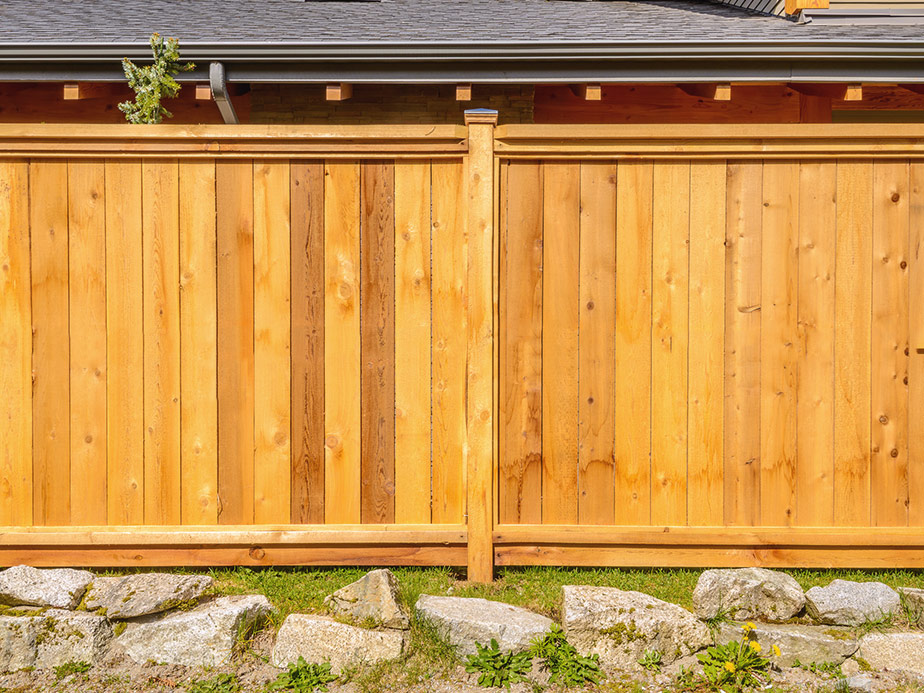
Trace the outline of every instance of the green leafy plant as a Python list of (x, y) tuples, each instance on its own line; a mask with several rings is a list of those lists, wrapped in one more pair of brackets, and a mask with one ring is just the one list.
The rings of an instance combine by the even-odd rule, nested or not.
[(706, 652), (696, 655), (703, 666), (703, 674), (707, 683), (715, 690), (738, 691), (763, 686), (767, 681), (767, 674), (771, 662), (760, 654), (762, 648), (757, 641), (745, 638), (740, 641), (732, 641), (724, 645), (718, 645), (707, 648)]
[(312, 693), (316, 691), (328, 692), (327, 684), (339, 678), (331, 673), (331, 665), (328, 661), (322, 664), (314, 663), (307, 663), (301, 655), (295, 664), (289, 664), (286, 671), (278, 675), (277, 680), (268, 686), (269, 691), (295, 691), (299, 693)]
[(193, 682), (187, 689), (187, 693), (237, 693), (242, 689), (236, 675), (224, 673), (226, 674), (220, 674), (210, 679)]
[(489, 647), (476, 642), (477, 654), (468, 656), (467, 672), (479, 674), (478, 685), (485, 687), (496, 687), (501, 686), (509, 688), (511, 684), (527, 680), (525, 675), (531, 671), (532, 664), (530, 655), (526, 652), (515, 653), (511, 652), (501, 652), (496, 640), (492, 638)]
[(67, 662), (54, 668), (55, 675), (57, 679), (61, 679), (73, 674), (81, 674), (87, 672), (91, 667), (90, 663), (82, 661), (76, 661), (72, 662)]
[(598, 655), (582, 656), (577, 651), (567, 640), (563, 630), (557, 625), (553, 625), (550, 630), (544, 637), (532, 640), (530, 655), (542, 661), (542, 666), (550, 672), (550, 684), (560, 683), (569, 686), (581, 686), (587, 683), (599, 683), (602, 677), (602, 673), (599, 666)]
[(652, 672), (659, 672), (662, 665), (663, 653), (656, 650), (647, 650), (638, 662), (642, 668)]
[(840, 664), (836, 662), (821, 662), (801, 663), (797, 658), (793, 663), (793, 668), (799, 668), (820, 676), (831, 677), (837, 677), (839, 678), (843, 676), (841, 669)]
[(179, 58), (179, 43), (177, 39), (171, 38), (165, 40), (157, 33), (153, 33), (150, 39), (154, 62), (147, 66), (138, 66), (126, 57), (122, 62), (123, 70), (130, 86), (135, 92), (135, 100), (120, 103), (118, 107), (125, 115), (128, 122), (138, 124), (152, 124), (161, 123), (164, 117), (171, 118), (172, 114), (161, 103), (162, 99), (176, 97), (180, 89), (180, 85), (174, 77), (180, 72), (186, 72), (195, 68), (194, 63), (180, 63)]

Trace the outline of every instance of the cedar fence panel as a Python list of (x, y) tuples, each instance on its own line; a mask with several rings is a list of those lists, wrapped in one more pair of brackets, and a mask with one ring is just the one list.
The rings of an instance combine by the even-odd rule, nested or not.
[(3, 126), (0, 140), (0, 563), (111, 565), (467, 564), (474, 579), (489, 579), (492, 564), (905, 566), (924, 567), (924, 433), (915, 424), (924, 409), (924, 133), (914, 126), (607, 127), (493, 126), (491, 115), (475, 113), (464, 127), (121, 127)]

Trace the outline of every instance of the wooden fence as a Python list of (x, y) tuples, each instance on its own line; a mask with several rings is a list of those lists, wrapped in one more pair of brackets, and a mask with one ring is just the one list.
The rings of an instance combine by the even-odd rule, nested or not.
[(111, 565), (202, 564), (467, 564), (473, 579), (489, 579), (496, 564), (924, 566), (924, 146), (918, 126), (788, 126), (708, 127), (493, 126), (493, 114), (473, 112), (464, 127), (1, 127), (0, 136), (0, 563)]

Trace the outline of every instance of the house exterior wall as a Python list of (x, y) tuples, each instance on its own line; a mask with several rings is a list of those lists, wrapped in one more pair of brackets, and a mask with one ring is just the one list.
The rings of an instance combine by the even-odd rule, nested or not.
[(498, 111), (500, 123), (533, 123), (534, 86), (526, 85), (473, 85), (472, 101), (455, 101), (455, 85), (354, 85), (352, 98), (341, 102), (333, 102), (325, 100), (324, 85), (304, 85), (254, 84), (251, 90), (251, 123), (311, 124), (334, 123), (344, 124), (435, 123), (461, 124), (465, 109), (478, 108), (490, 108)]

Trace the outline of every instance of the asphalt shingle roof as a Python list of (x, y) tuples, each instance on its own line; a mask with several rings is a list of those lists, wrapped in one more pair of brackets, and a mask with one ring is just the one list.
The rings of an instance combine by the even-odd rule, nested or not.
[(701, 0), (615, 0), (604, 2), (571, 2), (563, 0), (383, 0), (379, 2), (338, 2), (287, 0), (1, 0), (0, 5), (0, 43), (144, 43), (153, 31), (181, 38), (181, 42), (258, 43), (514, 42), (547, 41), (633, 42), (712, 41), (896, 41), (924, 39), (923, 26), (869, 24), (845, 26), (794, 23), (787, 19), (751, 13), (743, 9)]

